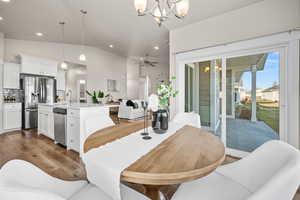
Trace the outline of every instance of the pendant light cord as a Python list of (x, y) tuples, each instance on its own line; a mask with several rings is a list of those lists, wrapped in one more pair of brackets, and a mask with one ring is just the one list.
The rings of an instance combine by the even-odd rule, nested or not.
[(62, 59), (64, 63), (65, 56), (64, 43), (65, 32), (65, 28), (64, 25), (65, 27), (65, 22), (59, 22), (59, 23), (61, 26), (62, 42), (61, 40), (62, 46)]
[(84, 10), (80, 10), (81, 14), (81, 49), (82, 53), (81, 51), (82, 54), (84, 49), (85, 43), (85, 16), (87, 13), (88, 12)]

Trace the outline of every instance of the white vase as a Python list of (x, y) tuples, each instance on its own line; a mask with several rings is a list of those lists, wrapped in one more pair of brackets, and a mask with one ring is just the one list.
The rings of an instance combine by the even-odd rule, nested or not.
[(103, 104), (103, 99), (105, 98), (97, 98), (97, 100), (99, 104)]

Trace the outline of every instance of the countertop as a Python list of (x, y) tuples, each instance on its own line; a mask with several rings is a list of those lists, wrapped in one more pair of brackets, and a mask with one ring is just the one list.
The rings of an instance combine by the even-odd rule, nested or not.
[(45, 103), (41, 103), (37, 105), (39, 105), (39, 106), (56, 107), (60, 107), (70, 109), (82, 109), (86, 108), (101, 107), (107, 107), (105, 108), (113, 107), (117, 107), (120, 105), (103, 104), (97, 104), (81, 103), (75, 103), (71, 104), (63, 103), (59, 103), (49, 104)]

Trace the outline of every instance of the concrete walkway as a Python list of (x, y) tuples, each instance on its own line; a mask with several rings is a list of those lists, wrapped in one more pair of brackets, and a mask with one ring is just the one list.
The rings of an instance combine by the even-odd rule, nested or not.
[[(279, 135), (271, 128), (261, 121), (256, 122), (252, 122), (248, 120), (237, 119), (233, 119), (227, 118), (227, 147), (243, 151), (251, 152), (264, 143), (270, 140), (279, 140)], [(217, 135), (220, 136), (221, 134), (220, 127), (217, 132)]]

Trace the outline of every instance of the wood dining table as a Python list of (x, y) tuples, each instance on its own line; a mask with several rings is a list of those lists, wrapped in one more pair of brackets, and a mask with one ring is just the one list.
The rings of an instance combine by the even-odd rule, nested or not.
[[(139, 159), (123, 171), (121, 175), (121, 181), (143, 185), (146, 190), (146, 195), (153, 200), (159, 200), (160, 198), (159, 193), (162, 187), (168, 185), (179, 184), (201, 178), (213, 172), (225, 159), (225, 148), (221, 140), (209, 132), (192, 126), (186, 125), (161, 143), (145, 155)], [(84, 149), (84, 153), (94, 148), (97, 148), (113, 141), (129, 135), (143, 129), (143, 121), (137, 121), (139, 122), (125, 123), (113, 126), (100, 130), (89, 136), (85, 142)]]

